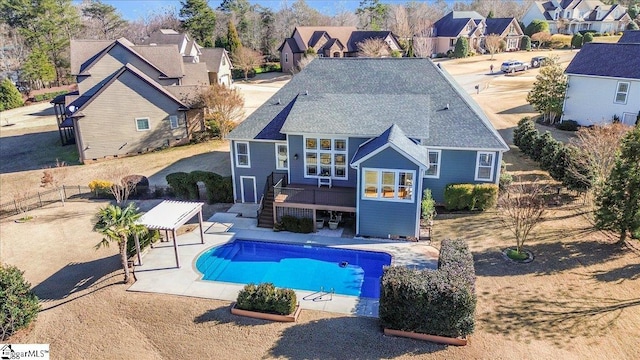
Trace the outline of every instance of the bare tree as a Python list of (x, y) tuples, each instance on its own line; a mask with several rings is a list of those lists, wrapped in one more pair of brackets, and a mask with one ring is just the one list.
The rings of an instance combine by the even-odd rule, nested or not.
[(67, 164), (63, 161), (56, 159), (56, 163), (54, 167), (49, 167), (43, 170), (43, 175), (41, 179), (41, 184), (40, 186), (44, 188), (51, 187), (58, 189), (58, 190), (63, 207), (65, 204), (65, 199), (63, 191), (60, 187), (66, 177), (67, 173)]
[(534, 228), (540, 224), (546, 209), (546, 205), (543, 198), (544, 188), (536, 181), (529, 183), (518, 183), (507, 186), (498, 199), (498, 206), (503, 224), (514, 234), (516, 241), (516, 251), (520, 253), (525, 242)]
[(390, 22), (390, 29), (399, 39), (404, 40), (409, 40), (413, 35), (413, 30), (410, 25), (408, 16), (406, 8), (404, 5), (392, 5), (389, 12)]
[(249, 48), (245, 47), (240, 47), (233, 53), (232, 58), (232, 62), (234, 67), (240, 69), (244, 72), (244, 77), (246, 82), (248, 79), (248, 73), (255, 68), (261, 66), (264, 62), (264, 57), (258, 52)]
[(356, 14), (350, 11), (343, 10), (331, 18), (331, 26), (358, 26), (359, 20)]
[(485, 47), (487, 51), (491, 54), (491, 60), (493, 60), (494, 56), (494, 54), (498, 52), (500, 50), (500, 46), (502, 41), (502, 39), (499, 35), (493, 34), (491, 34), (485, 37)]
[(133, 174), (129, 167), (120, 162), (116, 162), (111, 166), (105, 168), (101, 177), (110, 185), (108, 189), (116, 201), (118, 205), (124, 204), (135, 189), (136, 183), (127, 181), (127, 177)]
[(357, 44), (358, 50), (361, 55), (365, 57), (385, 57), (390, 55), (390, 49), (388, 44), (383, 40), (379, 38), (368, 38)]
[(543, 45), (547, 44), (551, 41), (552, 37), (550, 33), (545, 31), (541, 32), (539, 32), (534, 34), (531, 36), (531, 40), (537, 42), (539, 47), (543, 47)]
[(200, 95), (201, 102), (204, 107), (204, 116), (206, 124), (209, 129), (218, 128), (220, 137), (224, 139), (229, 132), (244, 118), (244, 100), (238, 91), (219, 84), (214, 84), (204, 90)]
[(427, 58), (431, 57), (435, 50), (436, 38), (430, 37), (413, 37), (413, 48), (415, 56), (422, 58)]
[(439, 19), (444, 15), (446, 7), (446, 2), (443, 8), (438, 2), (432, 6), (426, 3), (418, 2), (409, 2), (406, 6), (409, 24), (413, 35), (418, 36), (432, 36), (433, 27), (433, 23)]

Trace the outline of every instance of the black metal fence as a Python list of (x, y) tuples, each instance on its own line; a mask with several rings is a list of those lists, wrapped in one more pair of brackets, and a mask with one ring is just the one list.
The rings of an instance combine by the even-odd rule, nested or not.
[[(59, 202), (77, 199), (114, 199), (110, 192), (100, 192), (92, 191), (88, 186), (72, 185), (64, 185), (60, 187), (36, 192), (25, 196), (17, 196), (11, 201), (0, 204), (0, 219), (8, 217), (22, 213), (54, 203)], [(136, 199), (140, 200), (153, 199), (165, 199), (176, 198), (170, 186), (153, 185), (146, 187), (138, 187), (130, 194), (129, 199)]]

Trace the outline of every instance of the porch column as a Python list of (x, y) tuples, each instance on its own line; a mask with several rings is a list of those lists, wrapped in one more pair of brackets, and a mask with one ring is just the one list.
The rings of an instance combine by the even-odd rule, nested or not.
[(142, 265), (141, 258), (141, 252), (139, 238), (138, 233), (134, 234), (135, 243), (137, 255), (138, 262), (138, 266), (140, 266)]
[(178, 253), (178, 249), (176, 239), (176, 230), (174, 229), (172, 229), (173, 242), (175, 255), (176, 265), (177, 268), (180, 268), (180, 265)]
[(199, 220), (200, 234), (201, 240), (201, 244), (204, 244), (204, 240), (203, 225), (202, 213), (202, 209), (201, 208), (198, 214)]

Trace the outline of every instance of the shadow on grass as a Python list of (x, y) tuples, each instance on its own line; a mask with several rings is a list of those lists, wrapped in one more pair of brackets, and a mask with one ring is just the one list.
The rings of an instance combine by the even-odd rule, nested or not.
[(507, 109), (497, 113), (502, 115), (509, 114), (519, 114), (532, 113), (536, 111), (533, 108), (530, 104), (526, 104), (518, 106), (508, 109)]
[(517, 287), (508, 287), (499, 293), (490, 294), (483, 300), (495, 304), (492, 311), (478, 317), (483, 329), (494, 334), (510, 334), (516, 337), (524, 337), (550, 341), (559, 347), (565, 347), (571, 344), (566, 341), (578, 337), (585, 337), (606, 336), (626, 309), (635, 309), (630, 311), (637, 311), (640, 306), (640, 298), (622, 299), (607, 297), (579, 296), (580, 290), (568, 284), (565, 289), (550, 293), (548, 291), (526, 290)]
[(78, 164), (78, 155), (77, 148), (73, 145), (61, 146), (59, 134), (57, 130), (11, 136), (0, 137), (0, 144), (0, 174), (42, 169), (48, 167), (56, 166), (56, 159), (66, 162), (69, 165), (73, 165)]
[[(493, 248), (474, 254), (476, 272), (477, 276), (514, 276), (528, 274), (548, 275), (563, 271), (601, 263), (619, 258), (626, 254), (621, 244), (613, 243), (605, 243), (595, 240), (588, 240), (568, 242), (563, 242), (561, 238), (556, 241), (539, 243), (529, 246), (525, 245), (526, 249), (533, 253), (535, 258), (533, 262), (526, 264), (515, 263), (506, 259), (501, 252)], [(505, 244), (505, 247), (513, 244)]]
[(279, 340), (269, 351), (269, 356), (274, 358), (301, 359), (339, 359), (348, 358), (369, 359), (392, 358), (408, 354), (419, 356), (444, 350), (447, 346), (421, 341), (387, 336), (383, 335), (377, 319), (360, 317), (338, 317), (322, 319), (290, 326), (283, 330)]
[(231, 314), (231, 305), (227, 306), (224, 306), (209, 310), (193, 319), (193, 323), (198, 324), (211, 323), (216, 325), (221, 324), (226, 324), (230, 323), (242, 327), (262, 325), (267, 325), (273, 323), (272, 321), (257, 319), (241, 316)]
[(178, 160), (168, 165), (152, 175), (148, 177), (150, 184), (155, 185), (166, 185), (166, 176), (171, 173), (180, 172), (186, 172), (188, 173), (195, 170), (212, 171), (222, 176), (226, 177), (231, 175), (231, 168), (229, 154), (228, 152), (216, 151), (211, 151), (204, 153), (195, 155)]
[(633, 280), (640, 279), (640, 264), (629, 264), (615, 269), (604, 271), (597, 271), (592, 273), (593, 278), (598, 281), (605, 282), (622, 282), (626, 280)]

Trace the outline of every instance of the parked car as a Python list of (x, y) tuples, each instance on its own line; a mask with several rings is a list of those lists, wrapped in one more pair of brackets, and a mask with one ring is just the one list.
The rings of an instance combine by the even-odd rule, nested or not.
[(527, 70), (530, 66), (531, 65), (529, 63), (515, 60), (509, 60), (504, 62), (503, 62), (501, 66), (501, 71), (505, 73), (513, 73), (517, 71), (523, 71)]
[(531, 63), (530, 63), (532, 68), (537, 68), (542, 66), (546, 66), (548, 64), (549, 58), (546, 56), (536, 56), (531, 59)]

